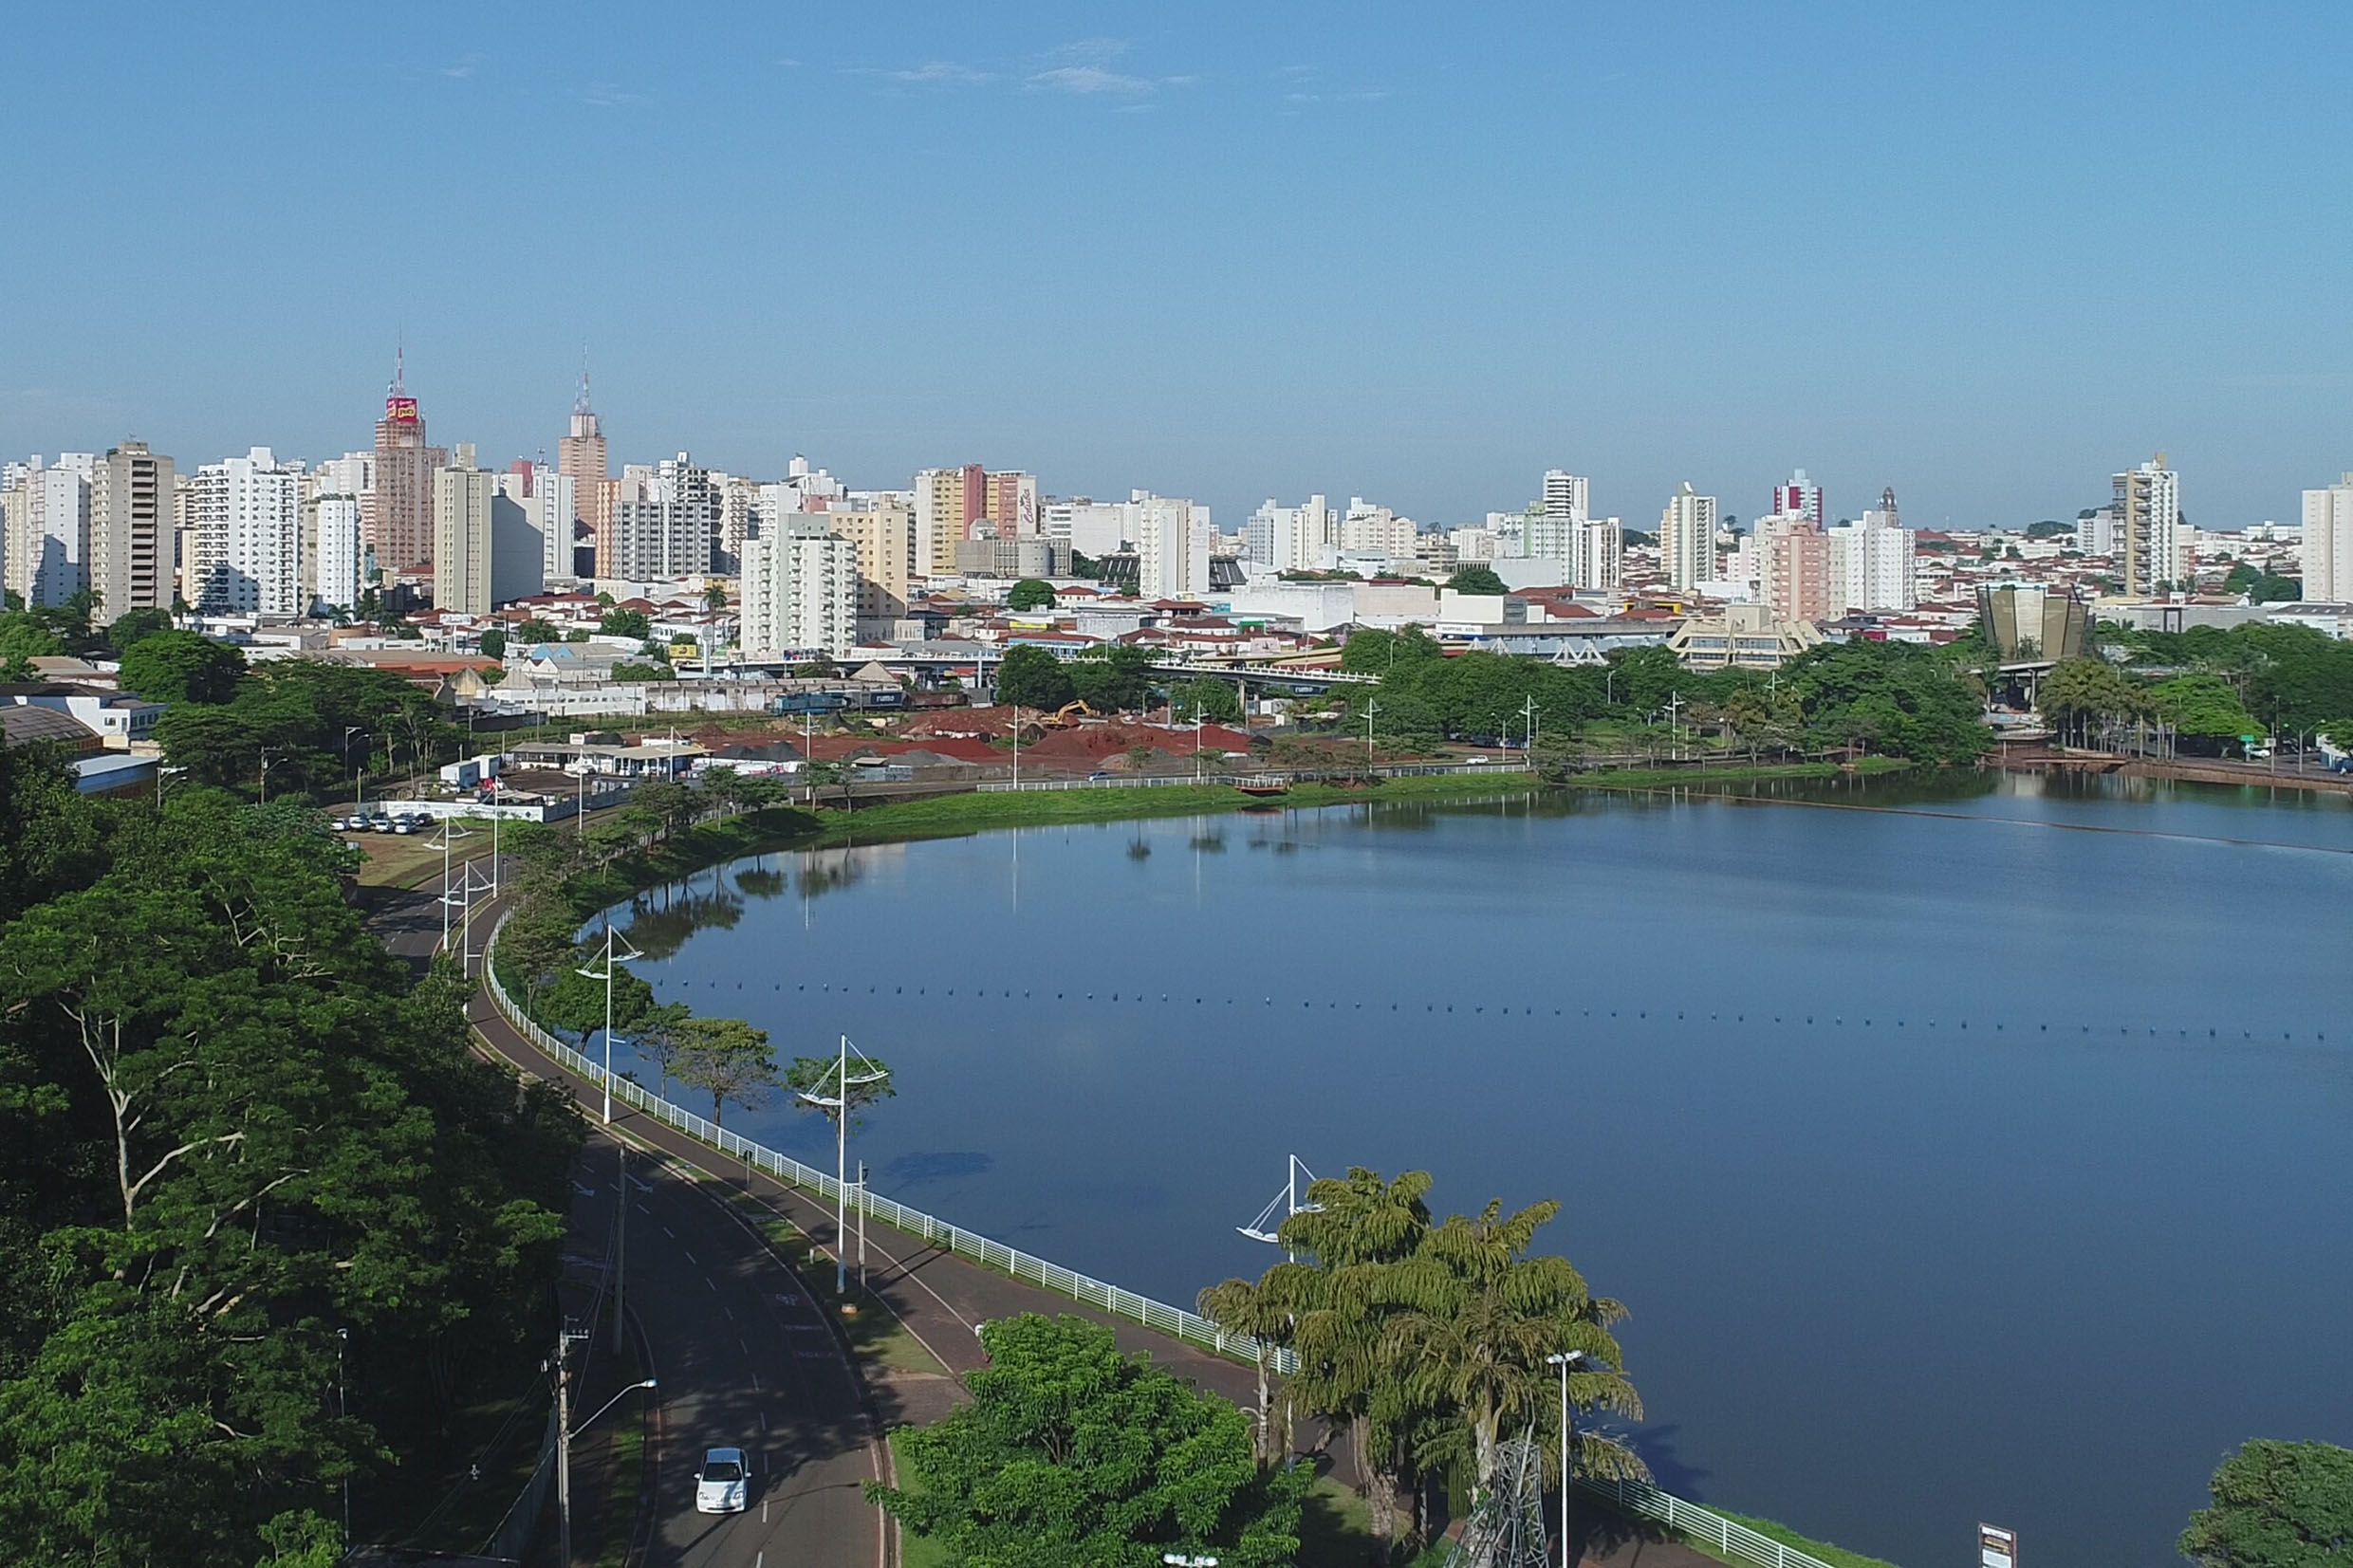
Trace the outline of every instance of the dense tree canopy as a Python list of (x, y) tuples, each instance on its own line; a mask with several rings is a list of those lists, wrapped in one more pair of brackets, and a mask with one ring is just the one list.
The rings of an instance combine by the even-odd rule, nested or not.
[(121, 652), (120, 681), (126, 689), (150, 701), (167, 704), (223, 704), (232, 700), (247, 665), (241, 651), (191, 632), (165, 630), (150, 634)]
[[(53, 763), (10, 752), (0, 775), (13, 917), (0, 936), (0, 1557), (11, 1561), (248, 1567), (278, 1544), (317, 1538), (341, 1480), (425, 1448), (488, 1373), (505, 1382), (553, 1274), (578, 1125), (560, 1096), (525, 1090), (469, 1055), (459, 986), (441, 976), (412, 991), (343, 895), (343, 849), (304, 807), (245, 805), (211, 790), (98, 803), (75, 795)], [(334, 1413), (339, 1345), (345, 1348), (351, 1415)]]
[(1047, 650), (1022, 644), (1009, 649), (995, 673), (996, 699), (999, 703), (1041, 710), (1058, 710), (1073, 700), (1076, 692), (1060, 659)]
[(1110, 1329), (1076, 1318), (1026, 1315), (984, 1324), (980, 1333), (991, 1365), (968, 1378), (973, 1399), (943, 1421), (899, 1437), (907, 1485), (869, 1485), (868, 1493), (914, 1534), (938, 1545), (955, 1568), (1158, 1568), (1164, 1553), (1212, 1556), (1230, 1568), (1277, 1568), (1294, 1561), (1306, 1469), (1263, 1468), (1254, 1462), (1249, 1422), (1231, 1403), (1198, 1393), (1143, 1356), (1121, 1356)]
[(2325, 1443), (2253, 1440), (2224, 1461), (2211, 1481), (2212, 1505), (2196, 1513), (2178, 1542), (2181, 1553), (2205, 1568), (2349, 1568), (2353, 1563), (2353, 1450)]
[(1024, 579), (1015, 582), (1009, 591), (1006, 602), (1008, 609), (1016, 613), (1053, 608), (1056, 603), (1055, 591), (1049, 582), (1039, 579)]
[(1485, 596), (1502, 596), (1509, 592), (1508, 586), (1492, 567), (1484, 563), (1475, 563), (1461, 565), (1449, 578), (1446, 586), (1459, 593)]

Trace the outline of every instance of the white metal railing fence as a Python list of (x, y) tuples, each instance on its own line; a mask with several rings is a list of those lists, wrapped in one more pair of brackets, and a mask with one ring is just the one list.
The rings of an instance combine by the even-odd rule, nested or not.
[(1823, 1560), (1698, 1504), (1691, 1503), (1646, 1483), (1578, 1477), (1578, 1486), (1625, 1513), (1656, 1521), (1730, 1558), (1763, 1568), (1831, 1568)]
[[(1312, 783), (1331, 771), (1311, 769), (1287, 773), (1260, 771), (1246, 775), (1142, 775), (1116, 774), (1099, 778), (1026, 780), (1016, 784), (1009, 780), (983, 781), (975, 786), (981, 792), (1039, 791), (1306, 782)], [(1357, 771), (1385, 778), (1445, 775), (1477, 776), (1530, 771), (1533, 765), (1524, 758), (1498, 759), (1483, 764), (1429, 764), (1385, 765)]]
[[(931, 1244), (979, 1262), (1013, 1277), (1184, 1340), (1254, 1363), (1260, 1348), (1255, 1338), (1227, 1332), (1196, 1313), (1174, 1307), (1056, 1264), (868, 1191), (849, 1183), (850, 1206)], [(841, 1202), (843, 1184), (833, 1175), (754, 1143), (617, 1075), (610, 1085), (614, 1098), (760, 1171), (832, 1203)], [(532, 1022), (506, 992), (491, 962), (484, 961), (483, 973), (495, 1006), (508, 1023), (543, 1053), (574, 1072), (602, 1083), (602, 1065)], [(1288, 1375), (1298, 1367), (1295, 1353), (1276, 1346), (1271, 1361), (1277, 1371)], [(503, 911), (490, 943), (492, 953), (509, 913)]]

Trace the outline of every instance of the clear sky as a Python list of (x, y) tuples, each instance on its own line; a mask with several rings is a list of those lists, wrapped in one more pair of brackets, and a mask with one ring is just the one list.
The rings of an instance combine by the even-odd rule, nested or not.
[(0, 108), (0, 453), (99, 448), (134, 433), (192, 465), (258, 443), (314, 459), (367, 445), (398, 336), (434, 436), (503, 463), (561, 436), (585, 343), (617, 464), (688, 451), (729, 471), (772, 474), (800, 451), (859, 487), (902, 486), (915, 467), (970, 461), (1035, 470), (1050, 492), (1195, 494), (1230, 528), (1262, 497), (1360, 493), (1433, 521), (1523, 505), (1548, 466), (1589, 473), (1596, 508), (1646, 527), (1680, 478), (1750, 518), (1788, 468), (1805, 465), (1845, 516), (1893, 484), (1913, 525), (2021, 524), (2103, 501), (2109, 472), (2167, 450), (2193, 522), (2219, 527), (2295, 514), (2297, 491), (2353, 468), (2353, 127), (2338, 80), (2353, 51), (2353, 6), (2177, 3), (1428, 5), (1201, 0), (1186, 5), (108, 5), (16, 7)]

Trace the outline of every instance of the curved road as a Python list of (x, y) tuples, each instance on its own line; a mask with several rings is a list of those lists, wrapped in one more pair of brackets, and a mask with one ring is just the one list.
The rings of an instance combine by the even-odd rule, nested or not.
[[(887, 1568), (894, 1554), (887, 1517), (864, 1502), (861, 1487), (880, 1476), (882, 1459), (862, 1387), (838, 1339), (781, 1258), (751, 1228), (658, 1157), (633, 1151), (624, 1255), (627, 1306), (644, 1331), (658, 1385), (649, 1433), (655, 1436), (657, 1529), (644, 1561), (651, 1568)], [(441, 936), (437, 878), (421, 891), (391, 899), (370, 921), (389, 951), (421, 967)], [(742, 1447), (752, 1459), (751, 1504), (738, 1516), (711, 1516), (695, 1510), (695, 1480), (705, 1448)], [(617, 1188), (616, 1144), (600, 1131), (590, 1143), (575, 1190), (574, 1234), (602, 1236), (609, 1230)]]

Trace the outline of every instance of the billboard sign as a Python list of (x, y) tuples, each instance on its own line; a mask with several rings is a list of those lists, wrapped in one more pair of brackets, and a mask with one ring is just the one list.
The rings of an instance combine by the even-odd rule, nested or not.
[(1981, 1523), (1979, 1527), (1980, 1568), (2017, 1568), (2017, 1538), (2014, 1531)]

